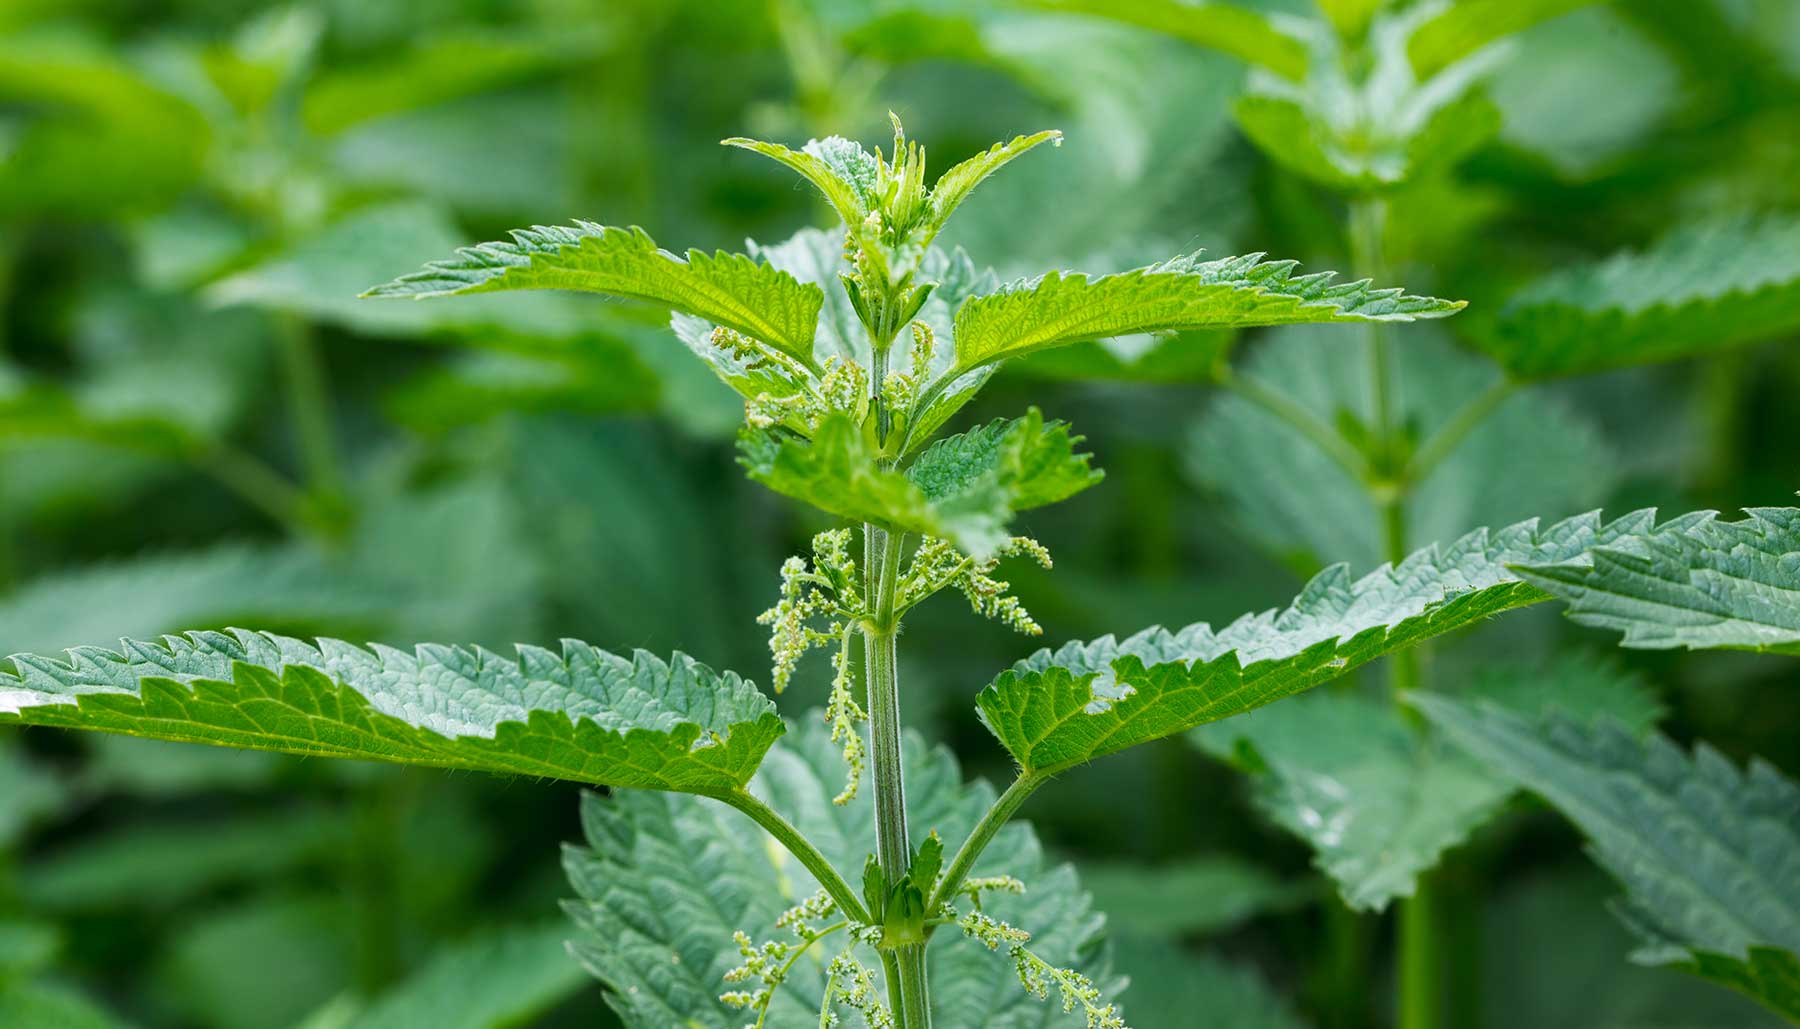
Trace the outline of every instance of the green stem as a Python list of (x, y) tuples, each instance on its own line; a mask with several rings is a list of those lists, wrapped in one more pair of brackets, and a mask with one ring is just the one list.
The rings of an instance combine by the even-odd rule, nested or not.
[(325, 385), (325, 378), (310, 327), (298, 317), (285, 317), (279, 342), (284, 375), (301, 461), (309, 488), (319, 498), (337, 498), (343, 496), (343, 482), (336, 455), (330, 402)]
[(868, 923), (870, 916), (853, 889), (826, 857), (779, 813), (745, 789), (704, 794), (738, 809), (752, 819), (787, 849), (813, 876), (846, 916), (860, 923)]
[(1360, 482), (1366, 482), (1370, 473), (1366, 460), (1333, 429), (1317, 418), (1303, 406), (1251, 378), (1238, 375), (1228, 368), (1222, 368), (1216, 381), (1223, 388), (1257, 406), (1302, 433), (1324, 453)]
[(1399, 1007), (1397, 1025), (1402, 1029), (1424, 1029), (1438, 1024), (1440, 1012), (1440, 956), (1434, 942), (1437, 935), (1435, 891), (1428, 874), (1419, 876), (1414, 895), (1401, 903), (1399, 911)]
[(306, 534), (312, 528), (305, 516), (307, 507), (305, 494), (285, 477), (252, 455), (229, 445), (222, 443), (192, 455), (198, 468), (296, 535)]
[(1441, 428), (1420, 447), (1409, 463), (1404, 479), (1409, 485), (1421, 482), (1457, 449), (1467, 436), (1487, 420), (1517, 389), (1517, 383), (1509, 378), (1503, 377), (1467, 403)]
[[(898, 631), (895, 608), (903, 539), (878, 527), (865, 524), (865, 558), (868, 577), (870, 621), (864, 625), (865, 662), (871, 742), (870, 748), (877, 834), (876, 858), (888, 882), (898, 882), (905, 876), (912, 862), (905, 799), (903, 757), (895, 642)], [(890, 1003), (909, 1029), (930, 1029), (931, 1017), (922, 944), (896, 949), (898, 996), (890, 995)]]
[(887, 994), (896, 1029), (909, 1029), (909, 1023), (901, 1006), (897, 1001), (904, 993), (899, 959), (893, 950), (879, 950), (882, 963)]
[[(1384, 548), (1388, 561), (1398, 563), (1407, 555), (1406, 500), (1415, 480), (1411, 475), (1421, 463), (1408, 460), (1402, 468), (1400, 430), (1387, 334), (1381, 323), (1371, 323), (1367, 331), (1371, 401), (1374, 421), (1377, 481), (1376, 501), (1381, 515)], [(1398, 934), (1398, 1029), (1437, 1029), (1441, 984), (1432, 892), (1428, 876), (1420, 876), (1413, 896), (1400, 903)], [(1387, 276), (1383, 248), (1387, 214), (1385, 201), (1367, 195), (1351, 203), (1350, 237), (1356, 274), (1382, 280)], [(1389, 658), (1390, 691), (1396, 699), (1421, 685), (1420, 650), (1411, 647)], [(1460, 436), (1445, 441), (1441, 433), (1427, 458), (1434, 463), (1456, 446)], [(1467, 421), (1460, 415), (1452, 420), (1458, 434), (1467, 434), (1492, 408)], [(1475, 406), (1503, 401), (1503, 397), (1478, 397)]]
[(1050, 777), (1041, 773), (1023, 772), (995, 802), (983, 816), (953, 858), (927, 906), (927, 913), (935, 913), (951, 900), (971, 872), (977, 860), (996, 834), (1016, 813), (1023, 803)]

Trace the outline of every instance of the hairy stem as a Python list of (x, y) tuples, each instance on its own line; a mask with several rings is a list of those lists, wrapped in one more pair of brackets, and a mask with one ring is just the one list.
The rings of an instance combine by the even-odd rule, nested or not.
[[(895, 608), (904, 539), (874, 525), (865, 525), (865, 563), (871, 621), (864, 626), (865, 662), (871, 742), (870, 748), (877, 832), (876, 858), (888, 882), (897, 882), (906, 875), (912, 859), (907, 822), (896, 654), (897, 620)], [(923, 944), (901, 947), (896, 950), (898, 995), (888, 998), (907, 1029), (930, 1029), (931, 1019)]]
[(706, 794), (743, 812), (785, 847), (813, 876), (846, 916), (863, 923), (870, 921), (870, 916), (854, 890), (824, 855), (779, 813), (745, 789), (740, 789)]
[(927, 912), (935, 913), (951, 900), (973, 869), (976, 862), (997, 833), (1016, 813), (1023, 804), (1050, 776), (1027, 772), (1021, 774), (995, 802), (984, 815), (954, 856), (927, 905)]
[(879, 950), (883, 969), (887, 995), (894, 1019), (895, 1029), (910, 1029), (910, 1025), (898, 1000), (904, 993), (899, 959), (893, 950)]

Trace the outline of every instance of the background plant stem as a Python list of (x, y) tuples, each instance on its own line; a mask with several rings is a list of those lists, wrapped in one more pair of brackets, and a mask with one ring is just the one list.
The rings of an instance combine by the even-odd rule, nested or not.
[[(1374, 454), (1374, 498), (1379, 510), (1385, 559), (1397, 565), (1409, 552), (1406, 506), (1413, 484), (1397, 414), (1398, 402), (1386, 329), (1381, 323), (1370, 323), (1367, 333)], [(1441, 980), (1436, 931), (1436, 904), (1429, 874), (1417, 878), (1414, 895), (1398, 902), (1397, 951), (1397, 1029), (1436, 1029), (1439, 1023)], [(1349, 232), (1353, 263), (1357, 275), (1380, 279), (1387, 275), (1383, 246), (1387, 214), (1385, 200), (1365, 196), (1351, 203)], [(1390, 692), (1397, 702), (1404, 693), (1421, 687), (1421, 651), (1412, 647), (1392, 655), (1387, 662)]]
[(336, 454), (330, 402), (320, 361), (310, 327), (297, 317), (283, 316), (280, 335), (280, 350), (290, 409), (303, 471), (309, 489), (316, 497), (328, 499), (342, 498), (343, 482)]

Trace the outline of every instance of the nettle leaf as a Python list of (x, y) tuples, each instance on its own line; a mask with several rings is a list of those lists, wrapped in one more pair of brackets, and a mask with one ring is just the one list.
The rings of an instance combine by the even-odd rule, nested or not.
[(857, 225), (874, 206), (878, 169), (876, 158), (855, 142), (838, 136), (810, 141), (798, 151), (781, 144), (741, 137), (732, 137), (721, 141), (723, 145), (744, 149), (771, 158), (799, 174), (817, 187), (846, 225)]
[(1300, 80), (1308, 73), (1308, 48), (1301, 37), (1278, 22), (1244, 6), (1223, 2), (1192, 2), (1188, 0), (1033, 0), (1033, 6), (1054, 10), (1094, 14), (1169, 35), (1205, 48), (1220, 51), (1293, 80)]
[(380, 646), (366, 649), (327, 638), (316, 643), (234, 629), (164, 637), (160, 644), (123, 640), (119, 652), (87, 647), (69, 650), (63, 660), (15, 654), (11, 674), (0, 669), (0, 721), (85, 729), (315, 756), (336, 756), (667, 790), (731, 790), (747, 781), (783, 726), (768, 698), (732, 673), (718, 673), (679, 652), (667, 662), (641, 651), (626, 659), (576, 641), (565, 641), (561, 654), (524, 645), (512, 659), (481, 649), (424, 644), (411, 653)]
[(1492, 320), (1473, 327), (1480, 346), (1517, 375), (1536, 378), (1580, 373), (1624, 365), (1644, 364), (1718, 352), (1728, 347), (1768, 339), (1800, 329), (1800, 218), (1769, 215), (1761, 218), (1715, 220), (1678, 229), (1644, 252), (1622, 252), (1599, 262), (1555, 269), (1511, 297)]
[(1790, 1018), (1800, 1021), (1800, 787), (1758, 758), (1743, 771), (1702, 742), (1691, 755), (1659, 734), (1640, 742), (1616, 726), (1581, 728), (1558, 716), (1538, 723), (1503, 710), (1432, 694), (1415, 694), (1412, 702), (1439, 728), (1481, 760), (1543, 797), (1585, 832), (1593, 855), (1628, 891), (1619, 913), (1646, 941), (1633, 958), (1644, 964), (1674, 964), (1746, 993)]
[[(1201, 412), (1184, 455), (1191, 475), (1218, 499), (1241, 536), (1306, 575), (1334, 561), (1370, 568), (1386, 558), (1381, 513), (1356, 465), (1329, 454), (1307, 432), (1234, 391), (1223, 391)], [(1517, 390), (1428, 471), (1413, 473), (1414, 484), (1404, 501), (1406, 527), (1414, 540), (1453, 539), (1479, 524), (1509, 523), (1542, 511), (1580, 511), (1603, 503), (1627, 465), (1590, 418), (1542, 390)], [(1369, 364), (1364, 347), (1343, 346), (1328, 327), (1292, 327), (1275, 330), (1231, 370), (1235, 378), (1306, 410), (1367, 426), (1375, 423)], [(1393, 419), (1427, 441), (1446, 429), (1473, 398), (1496, 388), (1503, 377), (1488, 363), (1426, 327), (1408, 333), (1404, 346), (1394, 346), (1389, 372), (1396, 397)]]
[[(819, 886), (801, 865), (722, 804), (701, 798), (629, 792), (584, 797), (582, 812), (587, 845), (567, 849), (563, 863), (578, 897), (564, 905), (576, 927), (570, 950), (610, 988), (609, 998), (627, 1026), (660, 1029), (672, 1025), (742, 1025), (744, 1015), (719, 1003), (724, 973), (741, 961), (732, 932), (770, 939), (779, 913), (814, 893)], [(993, 895), (983, 901), (984, 911), (1033, 933), (1032, 946), (1044, 959), (1079, 969), (1106, 991), (1120, 987), (1099, 941), (1103, 919), (1094, 912), (1071, 867), (1049, 863), (1029, 826), (1015, 822), (1002, 830), (976, 866), (975, 875), (1013, 875), (1028, 884), (1023, 895)], [(788, 817), (838, 868), (861, 868), (875, 831), (871, 805), (833, 805), (842, 780), (842, 757), (816, 714), (773, 747), (749, 789)], [(948, 931), (933, 939), (928, 955), (935, 1025), (953, 1029), (1008, 1029), (1023, 1025), (1075, 1027), (1083, 1022), (1021, 992), (1011, 961)], [(985, 783), (965, 783), (953, 754), (909, 732), (904, 742), (909, 820), (917, 839), (934, 830), (951, 846), (964, 839), (996, 796)], [(775, 996), (769, 1026), (810, 1025), (818, 1023), (824, 963), (848, 945), (841, 934), (822, 940), (819, 961), (800, 960)], [(873, 951), (859, 945), (858, 956), (869, 968), (878, 965)]]
[(1233, 112), (1248, 137), (1274, 160), (1304, 177), (1344, 193), (1364, 193), (1403, 185), (1449, 169), (1501, 132), (1501, 113), (1477, 88), (1496, 62), (1489, 58), (1466, 61), (1428, 75), (1416, 75), (1405, 51), (1417, 14), (1412, 12), (1377, 19), (1354, 55), (1348, 53), (1340, 35), (1315, 32), (1310, 73), (1302, 82), (1262, 75), (1252, 76), (1247, 93), (1234, 103)]
[(1800, 511), (1789, 508), (1752, 508), (1741, 522), (1721, 522), (1710, 512), (1699, 513), (1664, 531), (1617, 541), (1569, 561), (1548, 564), (1528, 563), (1514, 570), (1524, 580), (1569, 603), (1569, 616), (1581, 624), (1623, 632), (1623, 646), (1638, 648), (1740, 649), (1800, 655)]
[(459, 249), (457, 257), (428, 264), (425, 269), (366, 291), (363, 296), (421, 298), (510, 290), (561, 289), (603, 293), (651, 301), (707, 319), (772, 344), (808, 363), (823, 295), (819, 289), (745, 255), (689, 250), (685, 259), (660, 248), (641, 228), (613, 228), (582, 220), (572, 227), (537, 226), (513, 232), (513, 239)]
[(1079, 273), (1052, 272), (1035, 279), (1019, 281), (963, 303), (955, 318), (956, 365), (964, 370), (1066, 344), (1125, 334), (1244, 327), (1313, 322), (1409, 321), (1449, 315), (1464, 308), (1465, 303), (1405, 295), (1399, 289), (1375, 289), (1369, 280), (1332, 284), (1334, 272), (1295, 276), (1296, 261), (1263, 261), (1263, 253), (1203, 262), (1197, 253), (1142, 268), (1095, 278)]
[[(1110, 636), (1039, 652), (998, 677), (977, 698), (982, 720), (1027, 772), (1053, 773), (1123, 749), (1238, 714), (1334, 679), (1369, 661), (1500, 612), (1549, 599), (1549, 595), (1516, 577), (1509, 566), (1567, 562), (1592, 549), (1656, 531), (1655, 512), (1645, 509), (1605, 523), (1596, 511), (1542, 528), (1535, 519), (1500, 530), (1478, 529), (1448, 546), (1427, 548), (1354, 580), (1345, 565), (1332, 566), (1311, 580), (1289, 608), (1246, 615), (1220, 630), (1200, 622), (1175, 632), (1154, 627), (1122, 641)], [(1691, 517), (1668, 523), (1675, 528), (1690, 524)]]
[[(1418, 876), (1436, 866), (1444, 853), (1498, 813), (1515, 790), (1511, 780), (1494, 774), (1436, 733), (1421, 733), (1389, 698), (1365, 693), (1320, 692), (1196, 730), (1190, 738), (1217, 757), (1245, 764), (1256, 781), (1256, 802), (1268, 817), (1312, 846), (1317, 864), (1337, 885), (1346, 904), (1357, 910), (1382, 910), (1396, 897), (1412, 896)], [(1644, 684), (1602, 663), (1572, 660), (1549, 668), (1492, 668), (1465, 691), (1535, 716), (1555, 708), (1589, 719), (1617, 714), (1643, 733), (1662, 711)]]
[(1594, 2), (1590, 0), (1459, 0), (1439, 7), (1435, 13), (1417, 26), (1407, 45), (1407, 53), (1420, 76), (1430, 75), (1505, 37)]
[(923, 451), (906, 471), (883, 468), (865, 431), (840, 414), (824, 418), (810, 441), (788, 434), (749, 430), (740, 436), (740, 462), (754, 481), (839, 517), (950, 540), (975, 557), (986, 557), (1005, 540), (1005, 527), (1016, 512), (1060, 501), (1099, 481), (1104, 473), (1089, 467), (1090, 455), (1074, 449), (1081, 437), (1071, 437), (1064, 422), (1046, 422), (1035, 407), (1019, 419), (997, 421), (938, 441)]

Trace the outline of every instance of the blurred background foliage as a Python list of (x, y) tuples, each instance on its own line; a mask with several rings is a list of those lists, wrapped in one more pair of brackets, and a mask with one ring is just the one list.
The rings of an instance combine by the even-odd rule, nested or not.
[[(1033, 9), (924, 1), (337, 0), (280, 8), (212, 0), (12, 0), (0, 9), (0, 654), (230, 624), (393, 643), (591, 640), (612, 649), (682, 650), (761, 679), (768, 652), (753, 617), (774, 600), (775, 568), (823, 522), (743, 481), (731, 452), (739, 406), (671, 337), (658, 311), (556, 294), (412, 304), (356, 302), (358, 290), (508, 227), (581, 218), (644, 226), (668, 247), (782, 239), (827, 211), (783, 169), (716, 146), (723, 136), (883, 138), (892, 109), (940, 168), (1015, 133), (1061, 127), (1068, 144), (1017, 163), (965, 207), (945, 237), (1009, 277), (1056, 265), (1110, 271), (1203, 246), (1218, 255), (1260, 249), (1351, 272), (1339, 178), (1364, 172), (1261, 155), (1257, 135), (1295, 131), (1274, 101), (1245, 102), (1246, 68), (1228, 55), (1052, 2)], [(0, 984), (0, 1025), (19, 1026), (355, 1027), (610, 1024), (598, 987), (561, 953), (559, 844), (580, 837), (573, 787), (31, 732), (0, 737)], [(1405, 421), (1430, 428), (1497, 377), (1493, 323), (1511, 295), (1550, 270), (1641, 247), (1690, 222), (1800, 213), (1800, 8), (1787, 0), (1621, 0), (1565, 7), (1491, 55), (1479, 114), (1498, 126), (1392, 196), (1387, 262), (1412, 291), (1470, 299), (1466, 317), (1395, 335)], [(1019, 571), (1018, 589), (1053, 641), (1214, 619), (1285, 603), (1305, 576), (1336, 560), (1364, 571), (1384, 557), (1375, 511), (1336, 467), (1260, 409), (1214, 387), (1221, 365), (1352, 422), (1366, 393), (1356, 349), (1328, 333), (1291, 329), (1253, 336), (1115, 340), (1014, 363), (963, 418), (970, 424), (1038, 405), (1089, 434), (1105, 486), (1023, 522), (1056, 553), (1056, 572)], [(1390, 918), (1348, 915), (1302, 845), (1257, 812), (1259, 790), (1206, 749), (1170, 741), (1072, 773), (1025, 809), (1054, 848), (1079, 865), (1109, 922), (1134, 1026), (1368, 1027), (1388, 1022)], [(1540, 514), (1785, 503), (1800, 482), (1800, 355), (1792, 331), (1701, 360), (1571, 378), (1517, 392), (1408, 501), (1416, 545)], [(1573, 829), (1518, 797), (1442, 870), (1459, 1026), (1757, 1026), (1767, 1016), (1699, 980), (1636, 967)], [(1800, 699), (1788, 664), (1721, 654), (1627, 654), (1540, 611), (1434, 650), (1431, 676), (1449, 683), (1549, 659), (1611, 662), (1655, 688), (1672, 733), (1799, 772)], [(975, 691), (1032, 646), (941, 601), (916, 614), (903, 653), (908, 718), (988, 778), (1005, 778), (1004, 756), (970, 715)], [(1365, 21), (1373, 3), (1264, 0), (1278, 15)], [(823, 699), (817, 667), (783, 702), (796, 715)]]

